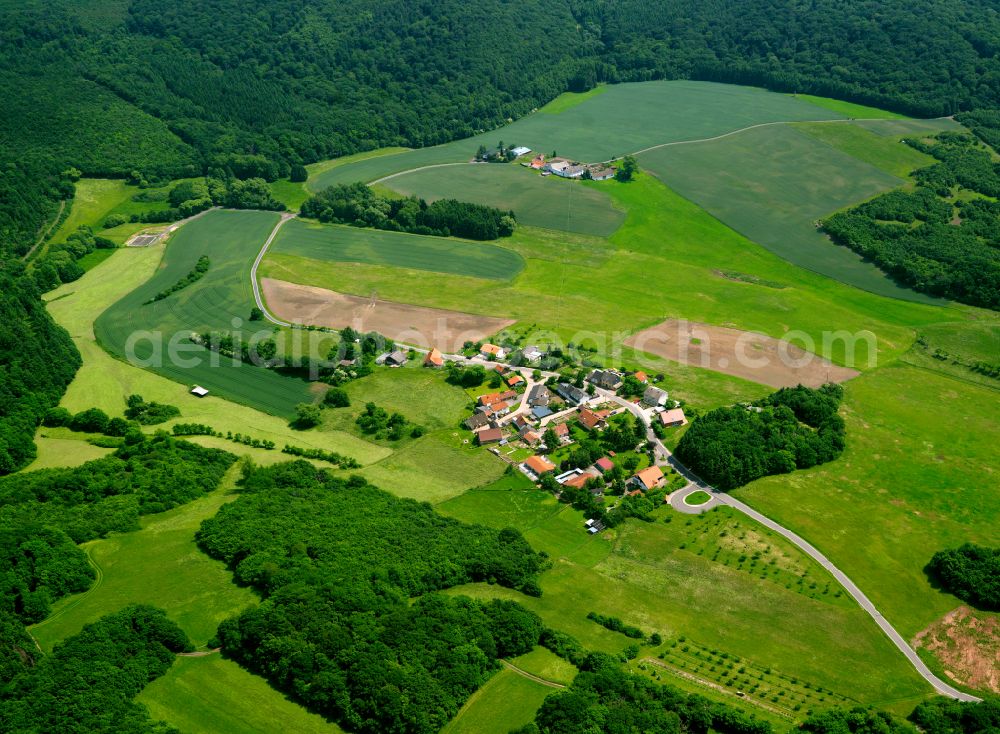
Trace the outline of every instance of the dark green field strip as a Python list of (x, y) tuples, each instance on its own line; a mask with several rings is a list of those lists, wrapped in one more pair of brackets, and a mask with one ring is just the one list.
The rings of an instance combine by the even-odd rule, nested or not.
[[(295, 404), (311, 399), (308, 382), (249, 365), (239, 364), (203, 349), (187, 346), (175, 361), (169, 358), (168, 342), (177, 334), (184, 338), (192, 331), (217, 330), (234, 331), (234, 319), (242, 319), (242, 332), (247, 336), (262, 325), (246, 325), (253, 299), (249, 273), (253, 259), (279, 218), (274, 213), (217, 211), (184, 225), (169, 241), (161, 266), (153, 277), (106, 310), (94, 323), (95, 335), (101, 345), (116, 357), (137, 360), (158, 374), (186, 385), (200, 384), (214, 394), (272, 414), (288, 417), (293, 416)], [(212, 261), (208, 272), (198, 281), (160, 301), (146, 304), (150, 297), (184, 277), (203, 254)], [(152, 338), (140, 338), (127, 350), (130, 337), (141, 332), (153, 333)], [(162, 356), (154, 360), (157, 349)]]
[(525, 263), (518, 253), (493, 244), (334, 225), (319, 225), (293, 220), (284, 225), (272, 244), (270, 252), (300, 256), (318, 260), (382, 265), (498, 280), (508, 280), (521, 271)]
[(370, 159), (330, 169), (309, 181), (309, 188), (316, 191), (332, 184), (359, 181), (369, 182), (387, 175), (428, 165), (471, 160), (480, 144), (495, 146), (500, 139), (509, 145), (524, 145), (549, 155), (554, 149), (558, 154), (590, 162), (605, 160), (665, 142), (709, 137), (763, 122), (835, 119), (843, 115), (790, 96), (752, 88), (706, 82), (682, 81), (656, 81), (609, 86), (605, 92), (594, 96), (558, 114), (533, 114), (503, 128), (453, 143)]
[(793, 264), (877, 294), (919, 302), (936, 302), (930, 298), (895, 284), (877, 268), (846, 248), (837, 247), (815, 228), (816, 221), (834, 211), (903, 184), (902, 180), (798, 131), (791, 126), (780, 125), (760, 128), (711, 142), (662, 148), (640, 155), (639, 163), (681, 194), (729, 226)]
[(514, 211), (519, 223), (534, 226), (605, 237), (610, 236), (624, 222), (625, 212), (614, 208), (609, 195), (598, 187), (613, 187), (613, 182), (594, 183), (591, 187), (580, 181), (563, 180), (554, 176), (544, 177), (521, 166), (476, 164), (426, 169), (389, 179), (385, 185), (400, 193), (418, 196), (430, 201), (446, 198), (458, 199)]

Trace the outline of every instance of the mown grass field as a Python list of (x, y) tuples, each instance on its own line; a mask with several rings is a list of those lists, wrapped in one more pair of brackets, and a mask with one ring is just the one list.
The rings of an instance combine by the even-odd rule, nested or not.
[(561, 179), (555, 176), (543, 177), (536, 172), (519, 165), (473, 164), (412, 172), (388, 180), (382, 184), (404, 195), (415, 195), (430, 201), (448, 198), (474, 202), (514, 211), (519, 223), (535, 226), (606, 237), (613, 233), (624, 220), (625, 213), (614, 208), (611, 199), (601, 187), (602, 182), (588, 185), (581, 181)]
[(932, 299), (893, 284), (880, 270), (846, 248), (836, 247), (814, 227), (817, 220), (839, 209), (900, 185), (904, 182), (874, 166), (800, 132), (793, 127), (784, 125), (753, 129), (718, 141), (661, 148), (639, 155), (639, 163), (680, 194), (695, 203), (737, 231), (794, 264), (881, 295), (928, 302)]
[(188, 635), (196, 646), (204, 646), (215, 635), (219, 622), (259, 600), (249, 588), (236, 586), (223, 563), (210, 558), (199, 550), (195, 542), (195, 534), (203, 520), (213, 516), (223, 504), (236, 498), (232, 491), (240, 470), (237, 465), (228, 474), (221, 487), (211, 494), (169, 511), (143, 518), (140, 530), (90, 542), (82, 546), (98, 573), (98, 578), (87, 592), (64, 598), (55, 604), (49, 617), (29, 630), (45, 650), (51, 650), (56, 643), (79, 632), (82, 627), (131, 603), (146, 603), (162, 608)]
[(272, 244), (269, 253), (286, 254), (334, 263), (344, 262), (393, 266), (407, 269), (446, 273), (495, 280), (506, 280), (515, 276), (523, 267), (523, 261), (517, 253), (505, 247), (506, 238), (496, 244), (335, 225), (329, 225), (293, 220), (284, 225)]
[(453, 591), (476, 596), (516, 598), (540, 614), (548, 625), (574, 635), (588, 648), (617, 654), (631, 641), (586, 619), (589, 611), (618, 616), (650, 633), (657, 630), (667, 639), (684, 635), (704, 645), (745, 658), (866, 703), (888, 704), (904, 698), (910, 705), (928, 692), (913, 670), (864, 613), (838, 591), (833, 579), (791, 546), (746, 519), (718, 512), (695, 519), (666, 509), (658, 511), (655, 523), (631, 523), (593, 538), (583, 531), (583, 515), (533, 491), (472, 491), (438, 506), (440, 511), (465, 520), (500, 526), (511, 524), (521, 529), (534, 547), (549, 553), (555, 566), (541, 577), (543, 596), (536, 600), (490, 585), (463, 586)]
[(100, 230), (104, 220), (111, 211), (131, 200), (131, 197), (141, 190), (137, 187), (127, 185), (123, 180), (95, 179), (84, 178), (77, 181), (69, 215), (51, 238), (53, 242), (62, 242), (79, 227), (85, 225)]
[(204, 657), (178, 657), (167, 673), (144, 688), (137, 700), (148, 708), (153, 720), (162, 720), (189, 734), (218, 734), (236, 732), (243, 734), (270, 734), (277, 730), (299, 734), (341, 734), (341, 728), (286, 698), (274, 689), (262, 678), (246, 671), (236, 663), (217, 654)]
[(819, 120), (846, 116), (803, 100), (754, 88), (704, 82), (680, 81), (656, 81), (604, 87), (602, 92), (562, 97), (548, 109), (521, 119), (501, 129), (444, 145), (364, 159), (333, 167), (314, 168), (307, 187), (315, 191), (335, 183), (359, 181), (370, 182), (391, 174), (423, 166), (471, 160), (480, 144), (492, 147), (501, 139), (508, 145), (525, 145), (547, 155), (554, 151), (559, 155), (589, 162), (608, 160), (660, 143), (709, 137), (762, 122)]
[[(188, 386), (198, 384), (219, 395), (281, 417), (292, 417), (296, 403), (309, 402), (314, 398), (307, 382), (223, 357), (188, 342), (176, 356), (171, 356), (169, 343), (186, 343), (192, 332), (219, 331), (240, 331), (246, 339), (259, 330), (266, 336), (270, 330), (263, 322), (256, 325), (246, 323), (254, 303), (249, 273), (253, 258), (279, 219), (276, 213), (213, 211), (179, 229), (170, 239), (156, 273), (101, 314), (93, 325), (98, 343), (119, 359), (132, 358), (157, 373)], [(160, 301), (148, 303), (153, 296), (184, 278), (204, 254), (212, 261), (208, 272), (198, 281)]]
[(558, 690), (524, 677), (513, 671), (505, 669), (497, 673), (469, 699), (453, 720), (442, 730), (442, 734), (505, 734), (534, 720), (535, 713), (546, 697)]
[(995, 389), (977, 386), (934, 371), (896, 363), (847, 383), (844, 409), (849, 443), (843, 457), (829, 465), (779, 478), (765, 478), (734, 493), (772, 518), (792, 528), (818, 546), (865, 591), (890, 622), (908, 639), (960, 603), (954, 596), (932, 588), (923, 570), (934, 551), (968, 542), (995, 544), (1000, 516), (1000, 482), (996, 470), (996, 430), (1000, 422), (1000, 403)]
[[(111, 356), (96, 343), (92, 323), (104, 310), (147, 280), (157, 271), (162, 255), (162, 248), (117, 249), (111, 258), (75, 282), (62, 286), (48, 295), (48, 309), (58, 323), (69, 331), (83, 357), (83, 364), (60, 404), (74, 412), (97, 406), (113, 416), (122, 414), (127, 396), (136, 392), (147, 399), (179, 406), (182, 415), (175, 422), (196, 422), (209, 424), (218, 430), (245, 433), (272, 440), (280, 447), (287, 443), (349, 454), (365, 464), (382, 458), (390, 452), (343, 431), (297, 431), (290, 428), (287, 420), (211, 395), (202, 399), (190, 395), (185, 385)], [(83, 442), (77, 442), (80, 452), (94, 448)], [(73, 463), (82, 463), (79, 457), (73, 457)]]

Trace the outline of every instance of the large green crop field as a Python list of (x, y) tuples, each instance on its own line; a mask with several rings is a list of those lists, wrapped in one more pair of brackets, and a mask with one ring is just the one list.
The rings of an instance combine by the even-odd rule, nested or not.
[(839, 209), (901, 185), (903, 181), (866, 162), (800, 132), (793, 127), (784, 125), (759, 128), (711, 142), (660, 148), (638, 156), (641, 164), (680, 194), (694, 202), (737, 231), (796, 265), (882, 295), (928, 302), (932, 299), (894, 284), (874, 266), (846, 248), (837, 247), (815, 228), (815, 221)]
[(547, 155), (554, 151), (560, 155), (590, 162), (606, 160), (665, 142), (709, 137), (763, 122), (816, 120), (848, 117), (842, 113), (823, 108), (805, 100), (753, 88), (693, 81), (658, 81), (610, 86), (600, 93), (583, 95), (583, 99), (566, 98), (549, 110), (523, 118), (501, 129), (444, 145), (371, 158), (327, 169), (310, 178), (309, 187), (315, 191), (335, 183), (359, 181), (370, 182), (391, 174), (424, 166), (471, 160), (480, 144), (495, 146), (500, 139), (507, 145), (524, 145)]
[[(249, 273), (253, 259), (279, 219), (276, 213), (213, 211), (179, 229), (167, 243), (162, 263), (152, 278), (114, 304), (98, 318), (93, 327), (99, 344), (121, 360), (130, 356), (155, 372), (186, 385), (200, 384), (216, 394), (279, 416), (293, 416), (295, 404), (313, 399), (307, 382), (224, 358), (212, 359), (218, 355), (189, 344), (178, 360), (171, 358), (168, 347), (171, 338), (181, 342), (193, 332), (240, 330), (254, 304)], [(154, 295), (186, 277), (203, 254), (212, 261), (208, 272), (198, 281), (160, 301), (147, 303)], [(241, 331), (247, 337), (262, 327), (247, 325)], [(136, 340), (130, 351), (130, 339)]]
[(429, 201), (445, 198), (459, 199), (493, 206), (506, 210), (513, 210), (519, 223), (529, 225), (607, 237), (617, 230), (626, 214), (614, 207), (601, 182), (588, 185), (581, 181), (567, 180), (554, 176), (542, 177), (535, 171), (516, 165), (493, 165), (471, 164), (415, 171), (386, 180), (383, 184), (402, 194), (416, 195)]
[(268, 253), (285, 254), (325, 261), (385, 265), (414, 270), (422, 270), (496, 280), (507, 280), (516, 275), (523, 267), (523, 260), (516, 252), (495, 244), (335, 225), (325, 225), (297, 220), (293, 220), (282, 226)]

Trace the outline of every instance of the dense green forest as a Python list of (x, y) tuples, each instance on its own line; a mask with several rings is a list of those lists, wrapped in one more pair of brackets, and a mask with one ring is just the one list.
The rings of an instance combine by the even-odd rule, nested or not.
[(966, 703), (943, 697), (937, 697), (919, 704), (909, 718), (926, 734), (990, 734), (1000, 730), (1000, 698), (991, 695), (980, 702)]
[[(939, 162), (915, 172), (917, 187), (912, 191), (893, 191), (846, 211), (837, 213), (824, 221), (822, 226), (836, 242), (847, 246), (871, 260), (902, 283), (917, 290), (987, 308), (1000, 309), (1000, 204), (995, 200), (1000, 194), (1000, 165), (993, 160), (992, 153), (969, 134), (943, 133), (932, 141), (910, 140), (911, 145), (937, 158)], [(993, 119), (979, 115), (968, 119), (979, 137), (985, 140), (1000, 140), (1000, 127), (993, 127)]]
[(0, 687), (0, 729), (8, 734), (30, 734), (59, 731), (68, 734), (170, 734), (177, 731), (159, 722), (153, 722), (144, 706), (133, 700), (147, 684), (167, 672), (177, 653), (193, 649), (184, 632), (161, 611), (150, 607), (134, 605), (104, 617), (58, 645), (53, 652), (29, 666), (21, 666), (13, 675), (0, 679), (5, 685)]
[(945, 589), (975, 607), (988, 610), (1000, 611), (1000, 548), (985, 547), (967, 543), (957, 548), (943, 550), (935, 553), (927, 567), (927, 573)]
[(477, 240), (492, 240), (513, 234), (516, 224), (514, 213), (493, 207), (447, 199), (438, 200), (430, 204), (416, 197), (399, 198), (383, 196), (361, 182), (351, 184), (340, 184), (326, 188), (302, 204), (301, 215), (322, 221), (429, 235), (454, 236)]
[(467, 582), (486, 581), (540, 595), (535, 579), (544, 562), (515, 529), (495, 530), (466, 524), (437, 514), (430, 505), (396, 497), (371, 486), (359, 477), (334, 478), (303, 460), (262, 469), (245, 468), (240, 497), (202, 525), (197, 537), (203, 549), (230, 565), (238, 582), (252, 585), (265, 597), (261, 604), (221, 623), (218, 634), (223, 651), (312, 709), (356, 732), (436, 732), (456, 714), (462, 703), (499, 668), (498, 658), (525, 653), (538, 643), (542, 628), (539, 618), (516, 603), (505, 601), (480, 602), (433, 593)]
[(837, 410), (844, 391), (839, 385), (828, 384), (816, 390), (804, 387), (783, 388), (754, 406), (736, 406), (719, 408), (695, 419), (678, 444), (675, 453), (682, 462), (715, 487), (724, 490), (736, 488), (764, 476), (789, 472), (828, 462), (840, 457), (845, 445), (845, 425)]

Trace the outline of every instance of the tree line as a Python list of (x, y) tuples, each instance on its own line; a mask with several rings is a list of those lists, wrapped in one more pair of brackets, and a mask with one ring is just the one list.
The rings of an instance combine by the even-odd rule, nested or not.
[(675, 453), (678, 458), (703, 479), (718, 489), (729, 490), (768, 475), (786, 473), (828, 462), (839, 457), (845, 446), (845, 424), (837, 411), (844, 392), (840, 385), (827, 384), (816, 390), (805, 387), (783, 388), (755, 405), (718, 408), (695, 419), (679, 441)]
[[(1000, 165), (994, 162), (990, 152), (967, 134), (943, 133), (932, 143), (915, 140), (907, 141), (914, 147), (937, 158), (939, 162), (913, 172), (918, 186), (914, 191), (892, 191), (846, 211), (836, 213), (822, 222), (822, 227), (835, 242), (846, 246), (869, 259), (901, 283), (923, 292), (985, 308), (1000, 309), (1000, 205), (994, 199), (1000, 195)], [(984, 121), (975, 128), (979, 137), (996, 141), (1000, 128), (991, 128)]]
[(394, 198), (383, 196), (362, 182), (339, 184), (324, 189), (302, 204), (301, 215), (321, 221), (428, 235), (453, 236), (477, 240), (492, 240), (513, 234), (516, 224), (513, 211), (505, 212), (494, 207), (446, 199), (429, 203), (416, 197)]

